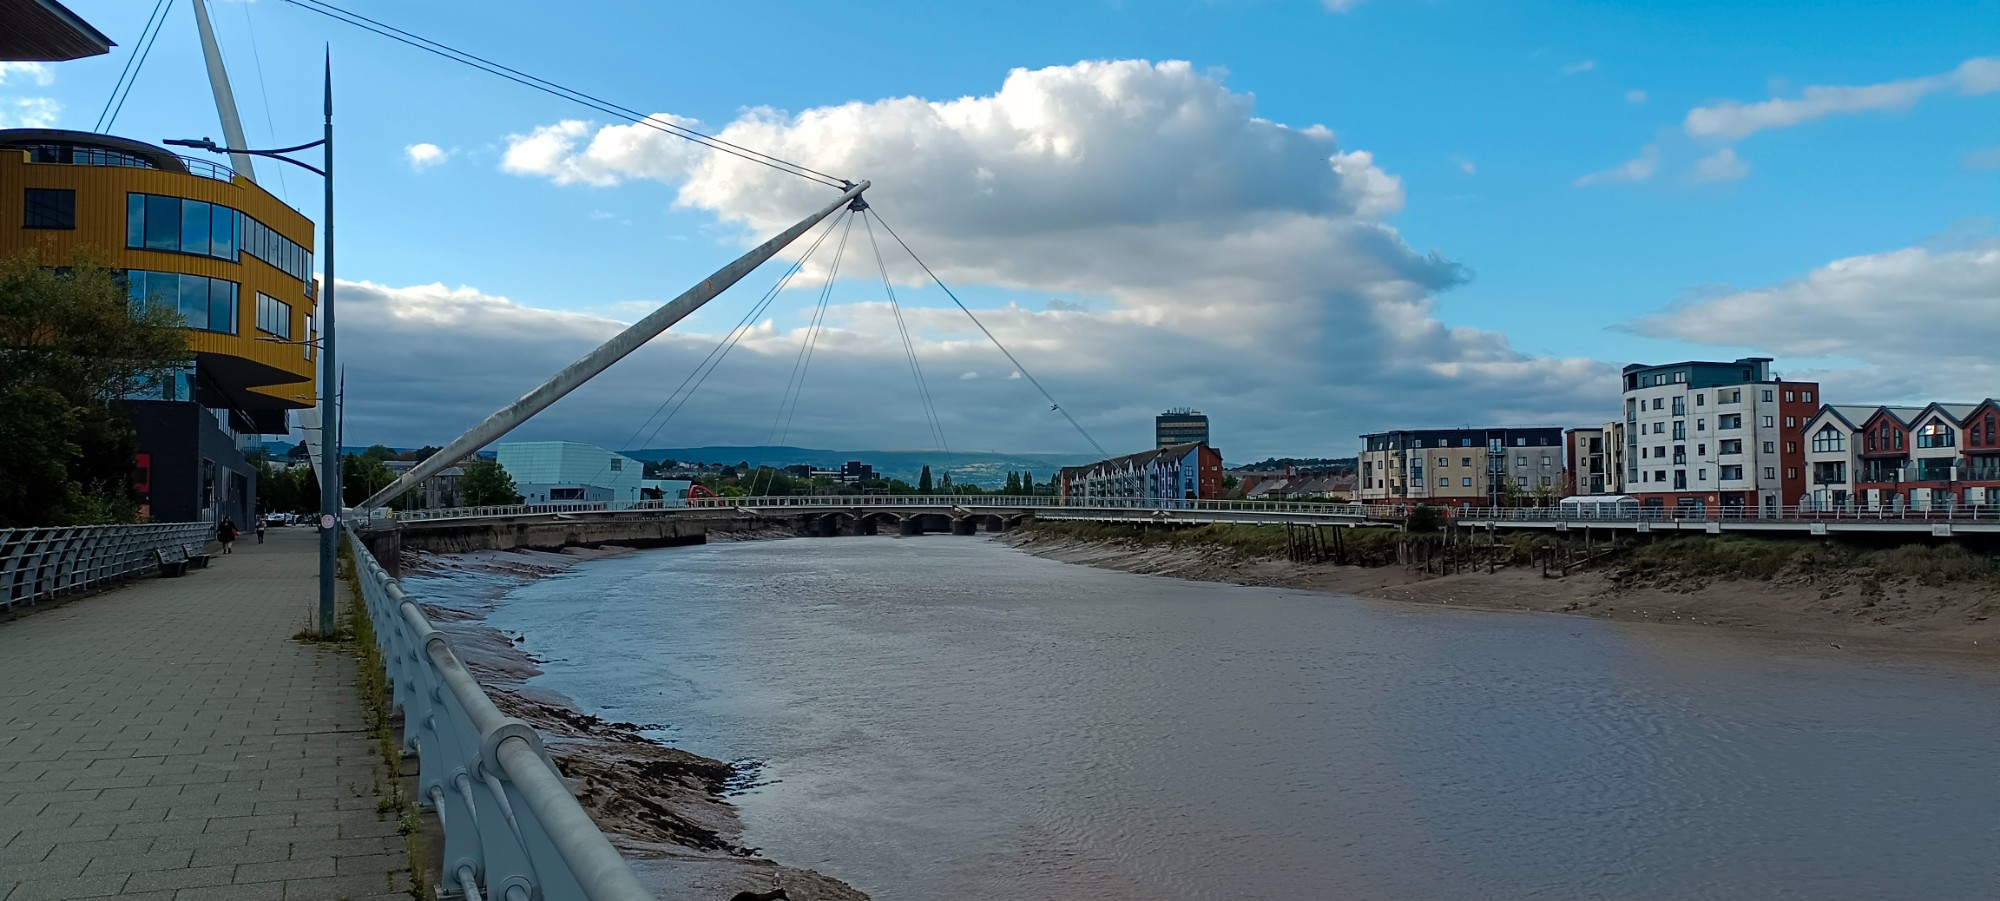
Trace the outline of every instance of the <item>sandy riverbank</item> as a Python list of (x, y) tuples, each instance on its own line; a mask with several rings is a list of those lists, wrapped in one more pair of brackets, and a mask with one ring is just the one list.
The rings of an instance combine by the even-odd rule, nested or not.
[[(634, 864), (647, 886), (663, 897), (726, 899), (739, 890), (768, 890), (776, 877), (796, 901), (866, 901), (868, 895), (815, 871), (787, 867), (757, 855), (757, 849), (743, 846), (741, 825), (725, 794), (746, 777), (737, 766), (668, 746), (643, 736), (644, 725), (609, 721), (581, 712), (570, 697), (530, 687), (527, 682), (540, 672), (538, 661), (520, 647), (524, 640), (485, 625), (485, 617), (508, 590), (586, 560), (627, 552), (616, 548), (596, 550), (573, 548), (559, 554), (529, 551), (440, 555), (411, 552), (403, 557), (404, 587), (419, 600), (434, 626), (450, 635), (454, 650), (480, 680), (501, 710), (534, 725), (586, 810)], [(789, 531), (761, 531), (710, 535), (712, 542), (784, 537)]]
[(1002, 536), (1000, 541), (1045, 558), (1129, 572), (1445, 606), (1574, 614), (1622, 622), (1662, 623), (1739, 630), (1777, 638), (1840, 645), (1872, 645), (1981, 654), (2000, 653), (2000, 586), (1991, 581), (1928, 585), (1913, 579), (1883, 579), (1874, 573), (1846, 569), (1816, 574), (1784, 573), (1770, 579), (1640, 574), (1622, 566), (1544, 579), (1539, 568), (1502, 567), (1495, 571), (1432, 577), (1403, 566), (1368, 567), (1294, 563), (1284, 558), (1260, 557), (1215, 545), (1171, 545), (1076, 539), (1027, 529)]

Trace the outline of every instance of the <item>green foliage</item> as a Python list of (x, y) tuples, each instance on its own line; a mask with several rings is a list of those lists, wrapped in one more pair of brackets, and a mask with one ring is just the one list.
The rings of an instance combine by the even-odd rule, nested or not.
[(377, 462), (385, 462), (397, 459), (397, 455), (395, 451), (383, 445), (377, 444), (367, 448), (360, 455), (362, 459)]
[(1431, 534), (1440, 531), (1445, 520), (1439, 508), (1426, 504), (1420, 504), (1410, 510), (1405, 520), (1405, 531), (1416, 534)]
[(1008, 472), (1002, 493), (1006, 495), (1019, 495), (1022, 490), (1021, 482), (1018, 473)]
[(496, 460), (477, 460), (465, 466), (459, 485), (461, 497), (467, 506), (502, 506), (520, 503), (521, 499), (512, 478)]
[(932, 476), (929, 465), (924, 465), (921, 470), (916, 488), (919, 494), (928, 494), (932, 493), (934, 489)]
[(1681, 537), (1639, 547), (1631, 556), (1630, 564), (1635, 571), (1642, 573), (1676, 573), (1731, 578), (1770, 579), (1786, 568), (1800, 552), (1801, 546), (1797, 544), (1724, 535), (1715, 537), (1697, 536)]
[(344, 504), (350, 507), (357, 506), (378, 491), (388, 486), (396, 477), (381, 458), (369, 456), (349, 454), (342, 459), (341, 470)]
[(1881, 577), (1911, 579), (1925, 585), (1939, 586), (1955, 582), (1974, 581), (1993, 578), (2000, 573), (2000, 560), (1988, 555), (1977, 554), (1959, 545), (1907, 545), (1899, 548), (1868, 551), (1859, 555), (1857, 563), (1871, 569)]
[(156, 304), (134, 311), (113, 273), (79, 257), (65, 274), (43, 267), (32, 252), (0, 260), (0, 527), (130, 522), (139, 511), (131, 486), (136, 439), (120, 401), (149, 382), (162, 380), (192, 360), (178, 312)]

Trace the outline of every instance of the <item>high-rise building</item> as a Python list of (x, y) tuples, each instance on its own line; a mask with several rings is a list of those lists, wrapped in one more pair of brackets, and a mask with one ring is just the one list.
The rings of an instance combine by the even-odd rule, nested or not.
[(1190, 408), (1175, 408), (1156, 416), (1156, 450), (1184, 444), (1207, 444), (1210, 440), (1209, 420), (1206, 415)]
[(1426, 429), (1363, 434), (1364, 447), (1358, 455), (1357, 498), (1364, 503), (1420, 502), (1452, 506), (1494, 506), (1557, 493), (1564, 463), (1563, 430), (1558, 427)]
[(1634, 364), (1623, 369), (1626, 441), (1624, 493), (1637, 497), (1646, 508), (1673, 508), (1684, 513), (1702, 513), (1712, 506), (1734, 515), (1775, 515), (1782, 506), (1797, 504), (1806, 491), (1803, 429), (1820, 410), (1818, 383), (1785, 381), (1772, 377), (1769, 358), (1755, 357), (1726, 362), (1691, 361), (1653, 366)]

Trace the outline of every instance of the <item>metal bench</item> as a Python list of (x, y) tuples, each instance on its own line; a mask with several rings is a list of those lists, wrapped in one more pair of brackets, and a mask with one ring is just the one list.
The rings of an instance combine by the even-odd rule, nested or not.
[(209, 555), (198, 545), (184, 545), (180, 546), (184, 559), (194, 568), (205, 569), (209, 561)]
[(180, 549), (180, 556), (170, 558), (164, 550), (155, 548), (152, 553), (162, 577), (176, 577), (184, 575), (189, 565), (189, 559), (186, 555), (184, 549)]

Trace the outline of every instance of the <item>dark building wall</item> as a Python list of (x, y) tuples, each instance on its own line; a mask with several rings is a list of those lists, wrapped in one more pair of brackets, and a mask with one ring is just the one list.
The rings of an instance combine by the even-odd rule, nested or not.
[(149, 456), (151, 463), (150, 491), (147, 501), (154, 522), (218, 521), (227, 516), (247, 531), (256, 511), (256, 473), (227, 435), (204, 408), (193, 402), (131, 401), (127, 405), (138, 436), (139, 452)]

